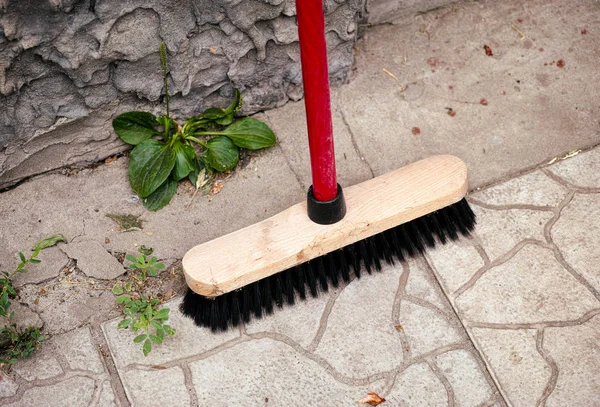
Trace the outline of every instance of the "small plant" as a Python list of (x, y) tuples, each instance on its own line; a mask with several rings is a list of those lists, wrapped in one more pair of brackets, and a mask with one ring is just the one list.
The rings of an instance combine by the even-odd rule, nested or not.
[(164, 269), (165, 267), (164, 263), (159, 263), (157, 258), (154, 256), (148, 260), (146, 254), (141, 253), (136, 257), (130, 254), (126, 255), (126, 259), (133, 263), (129, 265), (129, 268), (141, 270), (141, 274), (136, 275), (135, 278), (141, 281), (145, 280), (148, 274), (153, 277), (157, 276), (158, 271)]
[(12, 278), (18, 273), (24, 273), (28, 271), (24, 268), (29, 264), (37, 264), (41, 261), (36, 258), (43, 249), (53, 246), (62, 241), (66, 243), (66, 239), (61, 235), (55, 235), (37, 242), (32, 249), (32, 253), (28, 258), (21, 252), (19, 252), (20, 262), (14, 271), (10, 272), (2, 271), (0, 281), (0, 317), (5, 320), (4, 327), (0, 329), (0, 364), (14, 364), (18, 359), (28, 357), (37, 349), (39, 342), (43, 340), (39, 328), (29, 327), (21, 331), (17, 327), (16, 323), (14, 323), (14, 312), (10, 311), (11, 304), (10, 299), (14, 298), (17, 293), (12, 283)]
[(139, 250), (141, 254), (137, 258), (131, 255), (125, 257), (134, 263), (129, 268), (138, 269), (143, 273), (135, 276), (138, 281), (135, 287), (131, 281), (121, 284), (115, 284), (112, 288), (112, 292), (117, 296), (116, 300), (117, 304), (123, 305), (123, 313), (126, 317), (118, 323), (118, 328), (129, 329), (136, 333), (143, 331), (134, 338), (134, 343), (142, 343), (142, 350), (145, 357), (151, 352), (153, 344), (161, 344), (166, 336), (171, 336), (175, 335), (175, 330), (165, 323), (169, 320), (170, 308), (158, 309), (161, 302), (158, 298), (153, 298), (140, 292), (148, 275), (153, 276), (157, 275), (158, 270), (164, 269), (164, 264), (158, 262), (156, 256), (147, 261), (147, 257), (152, 253), (152, 249), (142, 246)]
[(169, 95), (168, 91), (166, 49), (164, 43), (161, 43), (160, 51), (166, 93), (165, 97), (166, 113), (158, 118), (151, 113), (134, 111), (121, 114), (113, 120), (113, 127), (118, 136), (125, 142), (135, 146), (131, 152), (129, 164), (129, 178), (131, 187), (143, 200), (143, 204), (148, 210), (156, 211), (168, 204), (176, 192), (177, 183), (187, 177), (198, 189), (206, 184), (214, 171), (223, 172), (232, 170), (237, 166), (239, 159), (239, 148), (254, 150), (265, 148), (276, 144), (276, 137), (272, 130), (264, 123), (254, 118), (246, 117), (238, 119), (235, 115), (241, 108), (243, 101), (239, 91), (235, 89), (233, 102), (226, 108), (209, 108), (199, 115), (187, 119), (182, 126), (169, 116)]

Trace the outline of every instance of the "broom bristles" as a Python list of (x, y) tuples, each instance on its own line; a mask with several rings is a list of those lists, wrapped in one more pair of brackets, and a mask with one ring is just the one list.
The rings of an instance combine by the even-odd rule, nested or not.
[(373, 270), (382, 271), (381, 260), (393, 265), (395, 260), (403, 261), (422, 253), (428, 248), (434, 248), (437, 242), (444, 244), (448, 241), (458, 239), (460, 235), (468, 237), (476, 224), (476, 217), (465, 198), (461, 201), (429, 214), (321, 256), (253, 283), (238, 290), (212, 298), (201, 296), (188, 288), (180, 307), (181, 312), (194, 320), (195, 324), (202, 327), (209, 327), (214, 332), (238, 326), (242, 322), (248, 322), (253, 318), (260, 318), (264, 315), (272, 314), (275, 308), (282, 308), (284, 304), (293, 305), (297, 297), (303, 301), (309, 293), (312, 297), (316, 297), (322, 292), (327, 292), (330, 287), (338, 287), (340, 281), (349, 282), (353, 273), (356, 278), (361, 278), (361, 268), (371, 274)]

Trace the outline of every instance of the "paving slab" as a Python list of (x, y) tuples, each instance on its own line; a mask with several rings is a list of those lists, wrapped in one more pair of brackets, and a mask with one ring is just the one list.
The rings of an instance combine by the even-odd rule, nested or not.
[[(600, 144), (597, 94), (600, 89), (596, 65), (600, 34), (591, 29), (597, 25), (597, 1), (567, 2), (539, 0), (530, 1), (512, 0), (499, 2), (488, 0), (460, 3), (388, 25), (374, 26), (356, 46), (356, 75), (349, 84), (336, 91), (342, 114), (354, 135), (358, 149), (377, 175), (435, 153), (450, 153), (463, 158), (469, 166), (471, 187), (478, 187), (563, 155), (572, 150)], [(485, 45), (490, 47), (492, 55), (486, 56)]]
[(596, 148), (550, 166), (473, 194), (469, 198), (478, 216), (478, 226), (472, 238), (429, 252), (427, 258), (459, 317), (483, 358), (507, 402), (512, 406), (565, 405), (596, 406), (600, 392), (600, 355), (597, 345), (600, 341), (600, 296), (597, 264), (600, 259), (600, 230), (597, 220), (600, 216), (600, 188), (595, 187), (598, 183), (598, 167), (589, 164), (600, 154), (600, 149)]
[[(489, 376), (425, 262), (422, 258), (406, 265), (386, 266), (381, 273), (356, 279), (313, 300), (302, 302), (262, 320), (252, 321), (239, 329), (218, 334), (196, 327), (179, 313), (177, 306), (179, 298), (167, 303), (172, 315), (170, 322), (178, 333), (144, 357), (138, 345), (131, 342), (135, 335), (129, 331), (117, 329), (118, 320), (104, 323), (103, 330), (118, 371), (132, 405), (149, 405), (145, 388), (156, 381), (163, 383), (152, 387), (153, 398), (157, 400), (172, 398), (174, 405), (200, 405), (208, 401), (215, 406), (250, 406), (267, 404), (278, 406), (303, 405), (308, 402), (315, 405), (351, 405), (371, 391), (391, 400), (389, 405), (413, 405), (417, 406), (448, 405), (450, 399), (461, 401), (455, 405), (468, 406), (466, 394), (482, 403), (502, 401)], [(459, 360), (454, 372), (444, 364), (444, 354)], [(460, 373), (475, 378), (475, 382), (461, 379)], [(414, 295), (420, 292), (426, 293), (424, 300)], [(172, 392), (186, 394), (180, 397), (171, 396)], [(459, 400), (452, 394), (462, 394)]]
[(8, 374), (3, 373), (0, 383), (0, 404), (8, 406), (46, 406), (50, 407), (59, 406), (69, 407), (78, 406), (118, 406), (111, 383), (110, 376), (101, 355), (88, 327), (82, 327), (60, 335), (56, 335), (42, 342), (41, 349), (28, 359), (18, 361), (12, 368)]

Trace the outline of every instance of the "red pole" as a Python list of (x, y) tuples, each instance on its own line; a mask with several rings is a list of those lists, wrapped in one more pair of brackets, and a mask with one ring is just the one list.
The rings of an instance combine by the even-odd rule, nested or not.
[(296, 11), (297, 15), (306, 111), (314, 197), (320, 201), (329, 201), (337, 197), (337, 188), (335, 160), (331, 116), (327, 56), (327, 51), (325, 37), (324, 14), (322, 0), (296, 0)]

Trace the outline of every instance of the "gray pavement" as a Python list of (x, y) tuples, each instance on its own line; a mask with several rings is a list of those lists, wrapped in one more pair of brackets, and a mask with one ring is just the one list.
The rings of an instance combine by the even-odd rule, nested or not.
[[(381, 406), (597, 406), (600, 392), (600, 276), (597, 265), (600, 261), (600, 147), (558, 158), (600, 144), (597, 59), (600, 42), (597, 1), (581, 1), (571, 5), (557, 1), (512, 1), (457, 4), (390, 25), (372, 27), (358, 44), (354, 79), (332, 93), (339, 177), (341, 185), (351, 185), (431, 154), (450, 153), (461, 156), (468, 164), (473, 193), (468, 197), (479, 218), (474, 237), (429, 252), (426, 256), (351, 283), (324, 295), (218, 336), (196, 327), (176, 311), (184, 287), (179, 261), (190, 247), (261, 220), (303, 199), (310, 180), (302, 103), (291, 103), (261, 115), (278, 134), (279, 145), (249, 157), (235, 173), (222, 179), (223, 189), (215, 195), (193, 197), (193, 190), (182, 184), (171, 204), (156, 214), (145, 211), (127, 183), (127, 158), (83, 170), (68, 169), (34, 178), (0, 195), (0, 269), (10, 269), (18, 261), (16, 254), (46, 236), (62, 232), (69, 242), (41, 252), (40, 263), (18, 278), (19, 298), (13, 302), (18, 322), (41, 326), (48, 339), (37, 354), (0, 373), (0, 404), (15, 406), (165, 406), (352, 405), (372, 391), (387, 399)], [(118, 260), (142, 246), (152, 247), (167, 267), (152, 286), (171, 309), (171, 323), (178, 333), (144, 357), (130, 332), (116, 329), (120, 312), (109, 289), (115, 281), (127, 281), (132, 277)], [(143, 229), (125, 232), (106, 214), (140, 214)], [(485, 56), (483, 44), (491, 46), (494, 56)]]

